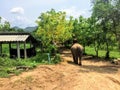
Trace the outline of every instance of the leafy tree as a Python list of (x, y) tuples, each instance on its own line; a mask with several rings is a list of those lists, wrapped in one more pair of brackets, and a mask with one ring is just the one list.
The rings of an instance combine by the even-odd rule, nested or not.
[(110, 18), (111, 16), (112, 27), (112, 31), (115, 35), (118, 42), (118, 47), (120, 51), (120, 0), (113, 0), (113, 4), (112, 2), (113, 7), (111, 9)]
[[(85, 51), (85, 48), (86, 45), (89, 45), (89, 43), (88, 43), (90, 39), (89, 36), (90, 38), (90, 33), (89, 24), (87, 20), (87, 19), (82, 16), (78, 17), (80, 18), (74, 20), (74, 24), (73, 25), (74, 27), (73, 32), (73, 36), (79, 40), (77, 41), (81, 41), (79, 43), (83, 44), (84, 48)], [(84, 54), (85, 52), (84, 50)]]
[(90, 39), (92, 45), (93, 43), (93, 45), (95, 49), (96, 55), (98, 58), (98, 52), (102, 43), (102, 33), (100, 25), (97, 21), (95, 17), (91, 16), (93, 17), (88, 18), (89, 27), (90, 31), (90, 36), (91, 34)]
[(70, 20), (66, 20), (66, 13), (64, 12), (60, 12), (62, 11), (57, 12), (53, 9), (51, 9), (51, 10), (41, 14), (38, 18), (37, 25), (38, 23), (38, 29), (36, 30), (36, 34), (38, 38), (42, 41), (44, 47), (47, 47), (45, 48), (49, 50), (47, 51), (51, 53), (52, 49), (56, 49), (57, 45), (57, 44), (62, 43), (72, 37), (72, 27), (73, 29), (72, 23), (73, 25), (72, 21), (72, 17), (71, 16)]
[(1, 23), (2, 17), (0, 17), (0, 31), (3, 32), (10, 31), (11, 30), (10, 27), (10, 23), (7, 21), (6, 21), (3, 23)]
[(102, 36), (102, 41), (106, 47), (106, 58), (109, 58), (110, 48), (109, 47), (113, 45), (112, 43), (111, 45), (111, 41), (113, 43), (113, 39), (110, 37), (114, 36), (112, 32), (112, 26), (111, 28), (112, 24), (110, 15), (111, 11), (112, 7), (113, 9), (112, 2), (111, 0), (92, 0), (93, 2), (93, 11), (92, 16), (96, 18), (97, 22), (101, 23), (100, 24), (101, 30), (102, 28), (101, 34), (102, 32), (101, 36), (102, 34), (101, 38)]

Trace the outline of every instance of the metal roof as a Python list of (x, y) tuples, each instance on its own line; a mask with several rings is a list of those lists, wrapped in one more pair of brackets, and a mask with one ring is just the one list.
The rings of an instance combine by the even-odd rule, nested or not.
[(26, 41), (29, 36), (30, 35), (0, 35), (0, 42), (15, 42), (19, 41), (22, 42)]

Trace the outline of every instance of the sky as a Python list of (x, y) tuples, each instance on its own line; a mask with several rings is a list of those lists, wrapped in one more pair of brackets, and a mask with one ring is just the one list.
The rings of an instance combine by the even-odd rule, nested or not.
[(85, 17), (86, 18), (90, 17), (91, 15), (91, 5), (90, 0), (0, 0), (0, 17), (2, 17), (2, 22), (7, 21), (9, 21), (11, 26), (12, 27), (17, 26), (23, 28), (30, 26), (33, 27), (31, 26), (36, 26), (37, 24), (35, 22), (41, 14), (42, 13), (44, 13), (51, 10), (51, 9), (55, 9), (55, 11), (65, 11), (67, 16), (74, 16), (72, 17), (77, 18), (81, 15)]

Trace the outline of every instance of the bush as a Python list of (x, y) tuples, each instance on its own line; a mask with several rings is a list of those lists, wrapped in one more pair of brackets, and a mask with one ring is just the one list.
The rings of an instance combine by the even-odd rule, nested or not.
[(51, 63), (56, 64), (60, 62), (61, 61), (60, 54), (56, 54), (51, 60)]
[(18, 59), (11, 59), (8, 57), (1, 57), (0, 60), (0, 77), (9, 77), (11, 73), (12, 74), (13, 74), (17, 75), (21, 73), (22, 71), (26, 71), (24, 70), (20, 70), (15, 68), (20, 66), (24, 67), (29, 67), (31, 69), (35, 68), (37, 65), (42, 64), (55, 64), (60, 62), (61, 60), (60, 59), (60, 55), (59, 54), (55, 54), (55, 56), (53, 56), (50, 54), (49, 53), (50, 57), (49, 55), (50, 59), (50, 62), (48, 59), (48, 53), (37, 53), (37, 55), (33, 57), (25, 59), (20, 59), (22, 58)]

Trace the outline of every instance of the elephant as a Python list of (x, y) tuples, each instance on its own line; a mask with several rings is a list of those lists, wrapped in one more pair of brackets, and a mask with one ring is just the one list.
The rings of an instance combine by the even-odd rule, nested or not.
[[(83, 50), (83, 46), (78, 43), (77, 44), (77, 40), (73, 40), (73, 45), (71, 47), (71, 51), (73, 58), (74, 63), (77, 64), (82, 65), (81, 58), (82, 60)], [(78, 64), (78, 60), (79, 58), (79, 62)]]

